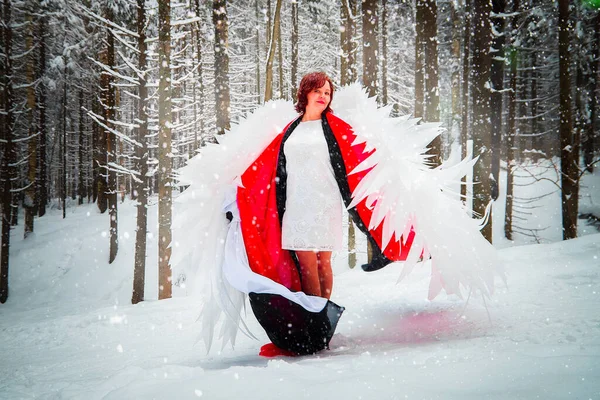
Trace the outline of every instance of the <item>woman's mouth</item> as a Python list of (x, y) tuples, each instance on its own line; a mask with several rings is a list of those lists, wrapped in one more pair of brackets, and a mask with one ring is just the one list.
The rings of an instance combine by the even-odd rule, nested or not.
[(324, 101), (318, 100), (317, 103), (319, 104), (323, 104), (324, 106), (325, 102)]

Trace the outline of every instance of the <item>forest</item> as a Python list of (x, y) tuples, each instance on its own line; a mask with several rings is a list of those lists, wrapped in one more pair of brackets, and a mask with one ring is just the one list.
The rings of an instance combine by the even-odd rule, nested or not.
[[(552, 183), (561, 191), (563, 240), (577, 237), (581, 180), (596, 169), (600, 160), (598, 67), (600, 60), (600, 1), (596, 0), (112, 0), (0, 0), (0, 208), (2, 216), (2, 241), (0, 265), (0, 303), (8, 300), (11, 229), (23, 223), (25, 241), (49, 209), (59, 209), (67, 219), (67, 209), (94, 202), (100, 213), (107, 214), (109, 264), (119, 253), (119, 204), (127, 198), (138, 202), (132, 302), (144, 301), (144, 272), (147, 255), (148, 205), (158, 204), (159, 299), (171, 297), (170, 247), (173, 197), (184, 188), (177, 185), (176, 171), (209, 143), (214, 143), (239, 119), (271, 99), (295, 100), (298, 82), (306, 72), (325, 71), (339, 87), (357, 81), (394, 115), (411, 115), (427, 122), (442, 122), (446, 132), (431, 144), (433, 167), (457, 152), (462, 159), (470, 152), (480, 157), (473, 170), (473, 211), (483, 215), (490, 202), (499, 198), (500, 170), (507, 172), (504, 234), (509, 240), (519, 229), (519, 212), (532, 200), (513, 197), (513, 170), (525, 164), (558, 171), (559, 178)], [(492, 242), (492, 219), (481, 231)], [(546, 179), (531, 171), (533, 179)]]

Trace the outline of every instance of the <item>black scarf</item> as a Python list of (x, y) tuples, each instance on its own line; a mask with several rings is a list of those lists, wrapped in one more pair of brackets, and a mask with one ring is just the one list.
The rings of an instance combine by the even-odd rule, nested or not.
[[(345, 205), (348, 207), (352, 201), (351, 192), (348, 184), (345, 164), (341, 150), (334, 134), (327, 120), (325, 112), (321, 117), (323, 131), (328, 147), (331, 162), (338, 187)], [(286, 162), (286, 158), (283, 150), (285, 143), (302, 120), (302, 115), (290, 124), (284, 135), (280, 146), (277, 164), (276, 181), (276, 194), (277, 208), (280, 225), (282, 224), (283, 217), (286, 207), (287, 179)], [(366, 271), (374, 271), (382, 268), (392, 262), (382, 252), (379, 246), (360, 217), (355, 207), (353, 207), (347, 210), (352, 219), (361, 232), (365, 234), (371, 245), (372, 253), (372, 257), (371, 262), (362, 265), (362, 269)], [(301, 273), (297, 256), (294, 250), (288, 250), (291, 254), (301, 278)]]

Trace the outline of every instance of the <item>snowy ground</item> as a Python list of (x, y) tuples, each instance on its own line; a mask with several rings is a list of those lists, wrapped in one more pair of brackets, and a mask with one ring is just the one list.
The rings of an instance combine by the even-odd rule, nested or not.
[[(525, 210), (519, 223), (523, 232), (512, 243), (503, 238), (503, 204), (497, 204), (494, 219), (495, 242), (508, 273), (508, 287), (499, 282), (496, 295), (485, 307), (481, 299), (471, 298), (468, 303), (458, 298), (441, 295), (432, 302), (427, 300), (428, 263), (397, 285), (401, 265), (394, 265), (372, 274), (347, 269), (344, 255), (335, 256), (335, 282), (333, 300), (346, 308), (329, 350), (312, 357), (265, 359), (258, 356), (258, 348), (268, 340), (250, 313), (247, 321), (259, 342), (240, 335), (235, 349), (213, 349), (209, 355), (198, 338), (200, 326), (196, 322), (201, 303), (176, 291), (176, 298), (130, 305), (133, 259), (135, 212), (132, 202), (119, 205), (120, 251), (116, 262), (108, 266), (108, 216), (99, 214), (93, 204), (70, 208), (65, 222), (57, 209), (37, 221), (35, 237), (22, 241), (22, 225), (12, 232), (10, 300), (0, 307), (0, 353), (3, 367), (0, 376), (0, 399), (195, 399), (323, 399), (600, 399), (600, 233), (580, 220), (580, 239), (560, 242), (560, 195), (556, 192), (535, 201), (537, 208)], [(582, 208), (593, 210), (600, 206), (600, 174), (586, 177), (582, 188)], [(548, 180), (518, 187), (517, 196), (525, 199), (552, 192), (555, 188)], [(156, 269), (147, 268), (147, 298), (156, 299)], [(150, 235), (148, 266), (156, 266), (156, 241)], [(523, 185), (531, 178), (528, 172), (517, 172), (517, 181)], [(156, 207), (151, 209), (150, 231), (156, 232)], [(531, 167), (537, 173), (541, 167)]]

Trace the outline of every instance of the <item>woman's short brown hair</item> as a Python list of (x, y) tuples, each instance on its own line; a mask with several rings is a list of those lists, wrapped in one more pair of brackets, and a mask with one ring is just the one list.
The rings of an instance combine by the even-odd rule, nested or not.
[(298, 100), (295, 106), (296, 111), (301, 114), (304, 113), (308, 102), (307, 95), (310, 91), (322, 87), (327, 82), (329, 82), (330, 88), (330, 102), (324, 112), (325, 113), (331, 112), (330, 104), (333, 99), (334, 89), (333, 83), (327, 74), (323, 72), (312, 72), (304, 76), (301, 81), (298, 89), (297, 96)]

